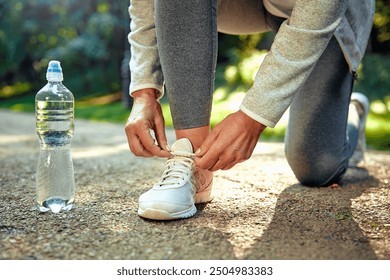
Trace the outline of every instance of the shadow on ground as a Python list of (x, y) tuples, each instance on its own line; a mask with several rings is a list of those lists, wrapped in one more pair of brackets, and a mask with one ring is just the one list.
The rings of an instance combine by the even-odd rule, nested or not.
[[(299, 185), (290, 186), (281, 192), (278, 198), (272, 220), (258, 242), (254, 244), (246, 258), (251, 259), (365, 259), (377, 259), (375, 252), (359, 225), (354, 219), (352, 201), (360, 196), (371, 188), (377, 186), (377, 181), (372, 177), (359, 184), (348, 185), (341, 187), (314, 189), (303, 187)], [(337, 200), (333, 193), (337, 193)]]

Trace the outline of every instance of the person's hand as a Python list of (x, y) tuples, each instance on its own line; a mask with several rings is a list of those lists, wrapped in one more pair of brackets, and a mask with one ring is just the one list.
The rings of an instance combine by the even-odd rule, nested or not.
[[(133, 93), (134, 100), (132, 110), (125, 128), (129, 146), (131, 151), (137, 156), (150, 157), (154, 156), (161, 157), (170, 157), (171, 155), (167, 147), (167, 140), (165, 132), (165, 125), (160, 103), (157, 100), (156, 89), (143, 89)], [(153, 131), (156, 139), (153, 138), (151, 131)]]
[(220, 169), (225, 170), (232, 168), (233, 166), (250, 158), (260, 136), (266, 126), (254, 120), (241, 111), (231, 114), (216, 126), (202, 144), (195, 154), (195, 161), (196, 165), (203, 169), (206, 169), (210, 171), (215, 171)]

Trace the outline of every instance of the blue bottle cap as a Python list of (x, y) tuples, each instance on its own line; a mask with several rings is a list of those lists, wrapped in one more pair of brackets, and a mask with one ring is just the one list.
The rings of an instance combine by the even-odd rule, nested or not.
[(61, 66), (59, 61), (55, 60), (53, 60), (49, 62), (47, 71), (46, 76), (47, 80), (53, 82), (62, 82), (63, 80), (63, 75)]

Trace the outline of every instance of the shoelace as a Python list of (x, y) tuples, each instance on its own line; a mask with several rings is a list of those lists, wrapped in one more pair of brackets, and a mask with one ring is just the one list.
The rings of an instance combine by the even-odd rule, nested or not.
[(194, 154), (186, 152), (177, 151), (172, 153), (173, 157), (167, 160), (164, 171), (160, 179), (156, 185), (162, 187), (168, 185), (172, 185), (179, 184), (179, 181), (183, 179), (187, 175), (189, 170), (191, 170), (194, 163)]

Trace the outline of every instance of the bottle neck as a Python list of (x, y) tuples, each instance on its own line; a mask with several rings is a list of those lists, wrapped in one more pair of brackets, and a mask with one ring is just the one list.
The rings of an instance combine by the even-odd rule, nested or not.
[(62, 84), (62, 81), (58, 80), (48, 80), (48, 83), (53, 84)]
[(47, 150), (58, 149), (69, 149), (71, 145), (71, 137), (70, 137), (67, 139), (43, 139), (39, 134), (38, 136), (41, 149)]
[(49, 71), (46, 74), (46, 79), (49, 81), (55, 81), (62, 82), (63, 80), (63, 75), (62, 71), (59, 71), (58, 68), (55, 72), (53, 68), (52, 71), (47, 70)]
[(40, 143), (41, 150), (70, 150), (71, 146), (71, 143), (60, 145), (55, 145), (44, 143)]

